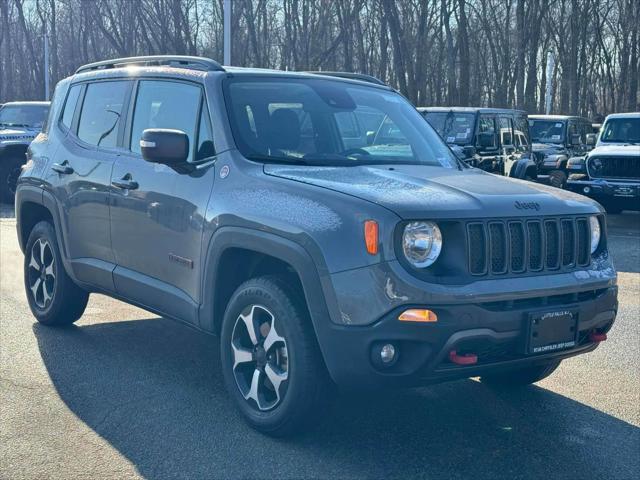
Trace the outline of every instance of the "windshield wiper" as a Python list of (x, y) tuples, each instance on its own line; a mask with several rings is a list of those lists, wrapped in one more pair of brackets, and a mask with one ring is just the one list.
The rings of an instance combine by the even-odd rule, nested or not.
[(267, 163), (284, 163), (298, 165), (307, 165), (308, 163), (301, 158), (291, 157), (273, 156), (257, 154), (253, 154), (251, 155), (246, 155), (245, 157), (250, 160)]

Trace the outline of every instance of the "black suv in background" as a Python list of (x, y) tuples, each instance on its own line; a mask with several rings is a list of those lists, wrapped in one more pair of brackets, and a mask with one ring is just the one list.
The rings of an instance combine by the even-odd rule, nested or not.
[(593, 133), (592, 123), (586, 118), (574, 116), (556, 115), (529, 115), (529, 130), (533, 142), (532, 147), (537, 166), (538, 179), (547, 182), (554, 187), (561, 188), (565, 186), (568, 177), (567, 166), (567, 159), (578, 156), (583, 156), (595, 146), (597, 135)]
[(417, 109), (458, 156), (470, 165), (489, 172), (522, 179), (535, 180), (537, 176), (536, 166), (533, 160), (527, 122), (527, 114), (523, 111), (503, 109), (464, 107), (421, 107)]
[(49, 102), (10, 102), (0, 106), (0, 202), (13, 202), (15, 194), (16, 184), (22, 166), (26, 161), (25, 155), (29, 144), (41, 130), (48, 114)]
[[(24, 255), (24, 284), (31, 312), (44, 325), (66, 325), (80, 319), (91, 292), (102, 292), (220, 337), (220, 366), (229, 394), (251, 426), (273, 435), (286, 435), (319, 418), (331, 382), (343, 388), (390, 388), (478, 376), (487, 384), (522, 385), (540, 380), (553, 372), (563, 359), (594, 350), (612, 326), (617, 312), (616, 274), (608, 254), (605, 216), (597, 203), (585, 197), (539, 184), (488, 174), (459, 160), (409, 102), (389, 87), (372, 82), (307, 73), (226, 67), (200, 57), (140, 57), (87, 64), (57, 86), (46, 131), (32, 142), (16, 194), (17, 235)], [(497, 112), (478, 116), (489, 145), (518, 131), (510, 117)]]

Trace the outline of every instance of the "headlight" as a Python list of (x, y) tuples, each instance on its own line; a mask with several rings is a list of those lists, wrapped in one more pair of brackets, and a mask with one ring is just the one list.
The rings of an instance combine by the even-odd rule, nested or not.
[(596, 216), (591, 216), (590, 219), (591, 243), (591, 253), (593, 254), (597, 249), (599, 245), (601, 237), (601, 233), (600, 222)]
[(433, 264), (437, 259), (441, 251), (442, 245), (442, 238), (440, 230), (434, 222), (411, 222), (405, 227), (402, 239), (402, 246), (405, 257), (415, 268), (424, 268)]

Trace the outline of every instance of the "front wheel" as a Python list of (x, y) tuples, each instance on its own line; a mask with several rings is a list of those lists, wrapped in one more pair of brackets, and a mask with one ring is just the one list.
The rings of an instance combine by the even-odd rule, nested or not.
[(40, 323), (51, 326), (57, 326), (71, 324), (80, 318), (86, 306), (89, 294), (74, 283), (64, 269), (53, 226), (48, 221), (41, 221), (35, 225), (29, 236), (24, 259), (24, 277), (25, 289), (29, 305), (33, 314)]
[(538, 382), (552, 374), (556, 370), (560, 364), (559, 360), (540, 365), (532, 366), (497, 374), (481, 376), (481, 381), (486, 384), (498, 387), (519, 387), (529, 385)]
[(318, 413), (324, 405), (324, 395), (328, 386), (328, 377), (301, 295), (278, 277), (262, 277), (247, 281), (238, 288), (229, 302), (224, 316), (221, 335), (221, 361), (226, 387), (245, 418), (252, 427), (266, 434), (277, 436), (285, 436), (297, 432), (319, 418)]

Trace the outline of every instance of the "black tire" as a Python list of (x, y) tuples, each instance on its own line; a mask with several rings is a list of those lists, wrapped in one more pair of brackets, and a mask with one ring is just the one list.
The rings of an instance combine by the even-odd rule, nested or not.
[(21, 169), (18, 159), (14, 158), (1, 159), (0, 168), (0, 202), (4, 203), (13, 204), (15, 200), (15, 194), (18, 176), (20, 175)]
[[(238, 287), (228, 303), (224, 316), (221, 335), (221, 361), (225, 383), (230, 395), (249, 424), (257, 430), (265, 434), (279, 437), (288, 436), (306, 429), (319, 420), (326, 405), (326, 394), (330, 383), (304, 302), (303, 296), (279, 277), (267, 276), (249, 280)], [(266, 372), (271, 364), (271, 371), (286, 372), (286, 380), (278, 382), (277, 388)], [(272, 331), (283, 340), (269, 347), (265, 341)], [(234, 348), (253, 358), (242, 357), (243, 361), (234, 366)], [(255, 339), (247, 337), (249, 323), (254, 326)], [(286, 361), (286, 370), (282, 364), (275, 365), (275, 358), (282, 362), (283, 357)], [(255, 380), (256, 386), (255, 400), (252, 393)], [(261, 354), (263, 363), (266, 357), (267, 364), (260, 365)], [(262, 353), (257, 350), (263, 346)]]
[(551, 186), (562, 189), (566, 186), (567, 176), (565, 172), (560, 170), (552, 170), (549, 175), (549, 182)]
[(30, 308), (39, 323), (50, 326), (58, 326), (71, 324), (80, 318), (87, 304), (89, 293), (77, 286), (67, 274), (63, 265), (53, 226), (48, 221), (41, 221), (35, 225), (29, 236), (24, 259), (24, 278), (25, 290)]
[(546, 364), (533, 366), (497, 374), (482, 376), (481, 381), (487, 385), (499, 387), (523, 387), (537, 382), (549, 376), (557, 369), (560, 364), (559, 360), (553, 361)]

